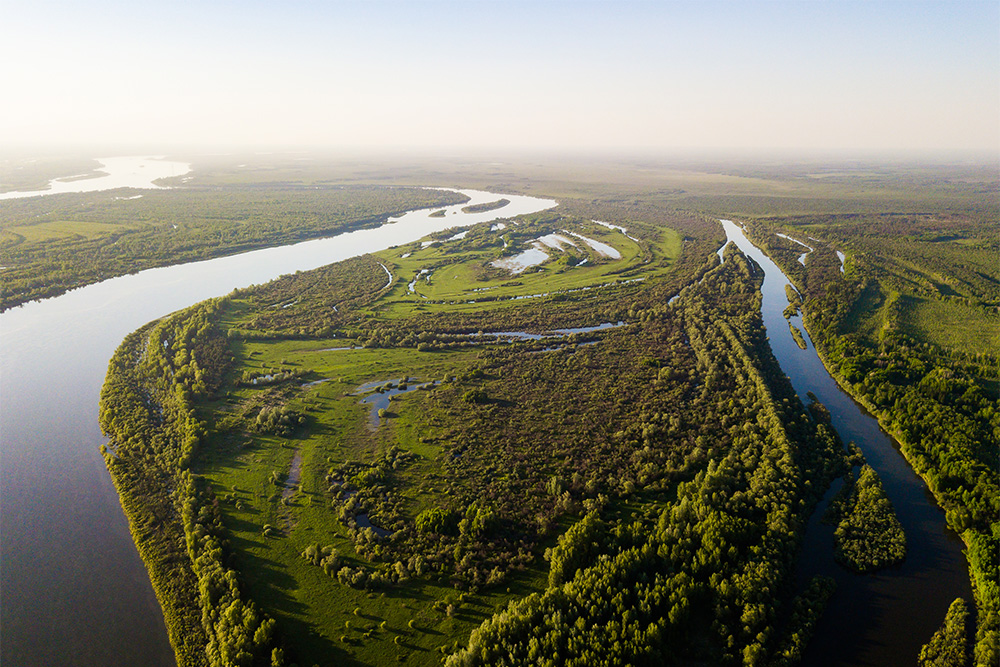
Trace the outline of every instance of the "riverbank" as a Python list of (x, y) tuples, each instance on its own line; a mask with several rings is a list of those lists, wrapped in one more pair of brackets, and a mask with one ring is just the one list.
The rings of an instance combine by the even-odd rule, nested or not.
[[(622, 528), (606, 535), (615, 563), (628, 563), (632, 547), (622, 536), (652, 534), (649, 553), (661, 553), (658, 517), (712, 545), (725, 535), (748, 548), (741, 552), (663, 555), (683, 576), (672, 582), (642, 580), (643, 569), (624, 566), (620, 574), (665, 600), (743, 594), (751, 585), (770, 601), (741, 642), (759, 654), (801, 650), (802, 637), (788, 610), (802, 606), (782, 594), (805, 513), (818, 498), (818, 475), (840, 464), (832, 436), (814, 427), (766, 350), (756, 289), (760, 277), (737, 252), (725, 264), (681, 273), (643, 262), (660, 244), (625, 252), (631, 238), (607, 229), (603, 238), (623, 250), (622, 259), (571, 267), (548, 263), (513, 286), (501, 272), (487, 280), (470, 278), (504, 242), (502, 231), (483, 225), (437, 247), (399, 247), (371, 258), (295, 276), (227, 297), (214, 326), (225, 332), (238, 377), (285, 377), (278, 385), (219, 386), (216, 397), (199, 401), (212, 422), (212, 436), (200, 444), (191, 469), (214, 493), (200, 501), (221, 511), (246, 594), (280, 625), (287, 655), (308, 664), (326, 655), (375, 666), (400, 658), (415, 664), (433, 664), (464, 645), (470, 633), (503, 626), (502, 611), (510, 601), (529, 606), (554, 596), (551, 569), (567, 580), (597, 574), (600, 563), (566, 553), (546, 568), (543, 549), (588, 509)], [(602, 279), (599, 271), (633, 271), (649, 279), (543, 298), (543, 310), (518, 301), (469, 309), (458, 299), (425, 301), (405, 287), (409, 277), (428, 264), (452, 279), (439, 287), (457, 293), (482, 285), (536, 292), (550, 279)], [(718, 659), (734, 650), (705, 628), (737, 620), (703, 607), (691, 617), (658, 605), (651, 613), (624, 603), (619, 612), (650, 614), (665, 638), (693, 632), (701, 638), (696, 649), (671, 640), (668, 649)], [(373, 429), (355, 391), (360, 384), (405, 377), (448, 381), (394, 397)], [(551, 215), (516, 221), (526, 240), (568, 227), (570, 220)], [(566, 341), (499, 339), (478, 332), (567, 330)], [(706, 278), (669, 307), (661, 297), (688, 283), (694, 274)], [(748, 559), (768, 576), (734, 584)], [(298, 488), (289, 493), (281, 480), (300, 456)], [(288, 434), (272, 414), (304, 416)], [(192, 342), (185, 347), (201, 369), (205, 352)], [(661, 649), (655, 641), (636, 643), (636, 656)], [(704, 420), (705, 413), (732, 415), (738, 397), (740, 418)], [(383, 291), (384, 268), (390, 266), (396, 283)], [(584, 644), (611, 650), (595, 632)], [(175, 356), (165, 377), (182, 377)], [(688, 511), (672, 506), (677, 493), (687, 499)], [(599, 326), (609, 314), (627, 324)], [(733, 495), (750, 497), (746, 504), (727, 505)], [(695, 521), (702, 514), (733, 522)]]
[[(878, 422), (880, 428), (891, 437), (899, 454), (907, 463), (912, 472), (920, 478), (933, 498), (935, 505), (945, 517), (947, 526), (965, 545), (965, 561), (974, 596), (975, 605), (973, 617), (976, 631), (975, 665), (990, 666), (1000, 649), (1000, 624), (997, 619), (999, 606), (996, 570), (997, 546), (990, 535), (978, 534), (971, 528), (964, 530), (950, 521), (946, 509), (949, 500), (937, 490), (937, 476), (928, 466), (925, 458), (916, 458), (915, 447), (901, 430), (896, 428), (886, 412), (880, 409), (841, 375), (830, 361), (825, 340), (820, 336), (820, 344), (815, 348), (829, 374), (846, 394)], [(812, 322), (806, 314), (805, 324), (808, 328)], [(968, 557), (973, 553), (977, 554), (975, 558)]]
[[(879, 426), (899, 463), (897, 477), (919, 480), (913, 493), (932, 497), (931, 509), (922, 514), (943, 518), (942, 532), (967, 548), (958, 560), (972, 588), (961, 597), (975, 597), (978, 611), (976, 664), (989, 664), (998, 654), (997, 624), (996, 545), (989, 534), (989, 517), (995, 514), (995, 486), (991, 492), (989, 468), (976, 453), (990, 438), (989, 413), (980, 411), (990, 403), (984, 397), (975, 373), (952, 364), (953, 356), (928, 345), (917, 344), (899, 330), (898, 294), (883, 307), (878, 317), (877, 336), (872, 343), (864, 336), (844, 336), (851, 331), (851, 317), (872, 287), (861, 289), (856, 284), (870, 274), (866, 261), (855, 259), (847, 281), (837, 269), (840, 259), (825, 242), (814, 239), (820, 246), (805, 268), (793, 263), (794, 253), (778, 252), (785, 266), (792, 268), (790, 281), (806, 298), (804, 327), (815, 344), (818, 362), (846, 397)], [(770, 228), (756, 229), (758, 240), (769, 238)], [(853, 382), (841, 372), (845, 368), (854, 375)], [(938, 602), (943, 619), (945, 599)], [(941, 541), (941, 534), (930, 537)], [(968, 472), (979, 469), (982, 475)]]
[[(764, 317), (772, 349), (803, 401), (812, 391), (830, 412), (832, 424), (845, 442), (854, 441), (860, 446), (869, 464), (877, 471), (907, 535), (907, 557), (900, 566), (870, 576), (845, 575), (832, 561), (818, 560), (814, 570), (806, 564), (806, 572), (834, 576), (839, 586), (830, 603), (829, 613), (817, 623), (816, 637), (804, 654), (809, 665), (863, 664), (872, 666), (896, 663), (903, 655), (914, 661), (924, 643), (928, 641), (955, 597), (971, 597), (966, 560), (962, 553), (960, 540), (945, 535), (945, 518), (938, 507), (928, 499), (923, 481), (913, 472), (873, 417), (868, 417), (825, 369), (823, 362), (816, 353), (808, 325), (804, 327), (808, 349), (802, 350), (790, 333), (785, 311), (789, 302), (785, 285), (792, 282), (801, 292), (802, 286), (782, 272), (778, 265), (732, 223), (724, 222), (728, 234), (764, 268)], [(798, 265), (796, 252), (788, 253), (788, 264)], [(816, 304), (807, 300), (805, 307), (806, 316)]]
[[(30, 302), (0, 314), (0, 393), (4, 398), (0, 407), (0, 458), (0, 494), (4, 499), (4, 511), (0, 515), (0, 559), (3, 563), (0, 647), (0, 661), (28, 667), (71, 663), (92, 666), (170, 667), (176, 662), (147, 570), (137, 553), (117, 494), (98, 449), (105, 441), (98, 426), (99, 393), (115, 349), (129, 333), (170, 313), (247, 286), (421, 238), (436, 231), (490, 219), (491, 214), (450, 214), (446, 220), (428, 219), (426, 209), (402, 215), (396, 223), (339, 236), (197, 262), (147, 270), (82, 287), (55, 298)], [(505, 212), (521, 214), (555, 206), (555, 201), (513, 196)], [(493, 201), (498, 195), (467, 190), (461, 201)]]
[[(235, 255), (263, 248), (280, 246), (386, 225), (410, 211), (470, 202), (469, 196), (452, 190), (355, 186), (304, 191), (297, 187), (278, 187), (261, 190), (240, 189), (218, 190), (177, 189), (149, 192), (136, 199), (99, 194), (69, 194), (0, 203), (4, 216), (0, 237), (6, 242), (0, 250), (4, 289), (0, 297), (0, 312), (29, 301), (56, 296), (79, 287), (157, 267)], [(461, 224), (455, 215), (448, 221)]]
[[(192, 570), (180, 517), (184, 499), (176, 496), (180, 481), (165, 458), (173, 429), (163, 429), (167, 423), (156, 417), (165, 413), (168, 399), (151, 388), (158, 384), (136, 361), (145, 358), (151, 336), (157, 329), (157, 323), (151, 323), (127, 336), (111, 360), (100, 402), (101, 429), (110, 440), (101, 450), (138, 552), (149, 574), (150, 581), (162, 611), (167, 634), (179, 667), (204, 667), (208, 664), (205, 648), (207, 641), (198, 604), (198, 581)], [(158, 431), (157, 445), (162, 456), (148, 456), (138, 459), (127, 456), (128, 438), (151, 438), (151, 433)]]

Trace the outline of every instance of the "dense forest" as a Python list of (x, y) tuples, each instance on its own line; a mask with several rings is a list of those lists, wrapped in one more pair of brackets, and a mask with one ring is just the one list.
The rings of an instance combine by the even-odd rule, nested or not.
[[(855, 449), (839, 442), (822, 404), (802, 404), (772, 356), (760, 316), (760, 268), (732, 248), (717, 258), (724, 235), (714, 215), (747, 220), (749, 234), (793, 279), (787, 316), (799, 311), (830, 373), (896, 438), (966, 544), (976, 598), (974, 611), (958, 599), (918, 658), (921, 664), (995, 664), (997, 656), (997, 466), (998, 308), (995, 220), (968, 204), (966, 185), (943, 190), (935, 205), (951, 213), (884, 213), (886, 207), (912, 211), (933, 201), (878, 182), (848, 199), (836, 177), (819, 185), (782, 172), (790, 187), (763, 194), (734, 169), (721, 192), (696, 177), (672, 187), (622, 186), (611, 171), (602, 185), (547, 181), (562, 203), (553, 211), (473, 228), (277, 280), (193, 307), (132, 334), (115, 355), (102, 396), (101, 426), (111, 438), (105, 456), (167, 619), (170, 635), (181, 665), (422, 664), (476, 665), (797, 664), (835, 586), (825, 577), (796, 582), (795, 568), (805, 524), (833, 479), (845, 480), (825, 517), (836, 527), (830, 548), (844, 568), (865, 573), (900, 562), (909, 546), (877, 476)], [(492, 264), (556, 233), (596, 239), (621, 251), (617, 260), (578, 244), (515, 276)], [(468, 177), (504, 181), (504, 191), (533, 192), (530, 182), (499, 172)]]
[[(845, 451), (828, 425), (802, 406), (770, 354), (760, 319), (759, 268), (731, 248), (721, 266), (711, 250), (717, 242), (696, 232), (712, 226), (691, 215), (688, 240), (665, 279), (547, 296), (544, 308), (498, 304), (475, 312), (412, 312), (403, 318), (380, 315), (403, 291), (384, 287), (383, 258), (366, 257), (292, 276), (193, 308), (131, 337), (115, 357), (102, 400), (102, 425), (112, 438), (108, 461), (137, 531), (155, 515), (175, 517), (174, 538), (162, 537), (153, 570), (183, 664), (283, 664), (283, 660), (375, 663), (383, 650), (424, 662), (427, 642), (452, 664), (523, 664), (546, 655), (560, 664), (795, 663), (832, 586), (820, 578), (798, 591), (791, 576), (802, 528), (828, 481), (846, 471)], [(261, 572), (252, 571), (262, 552), (301, 570), (317, 589), (299, 596), (311, 610), (333, 604), (355, 608), (354, 621), (319, 620), (318, 637), (308, 638)], [(375, 431), (357, 416), (354, 383), (328, 379), (302, 346), (368, 359), (387, 378), (372, 394), (399, 392), (377, 416)], [(482, 341), (481, 331), (554, 330), (604, 321), (622, 324), (598, 331), (516, 342)], [(450, 588), (461, 595), (443, 595), (404, 626), (378, 603), (386, 594), (413, 600)], [(467, 251), (450, 250), (453, 263), (474, 262), (477, 236), (469, 234)], [(571, 224), (558, 217), (536, 221), (535, 234)], [(655, 230), (634, 222), (628, 233), (656, 238)], [(300, 478), (287, 487), (296, 465), (289, 448), (300, 458)], [(668, 305), (669, 295), (695, 280), (681, 298)], [(479, 629), (475, 608), (492, 609)]]

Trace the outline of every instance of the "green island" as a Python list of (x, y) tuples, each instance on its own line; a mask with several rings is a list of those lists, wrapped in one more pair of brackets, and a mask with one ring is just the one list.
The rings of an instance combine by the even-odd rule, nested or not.
[(850, 472), (844, 479), (844, 484), (828, 510), (829, 518), (836, 526), (835, 536), (836, 542), (835, 551), (837, 559), (853, 570), (864, 573), (887, 567), (902, 561), (906, 554), (906, 537), (892, 506), (885, 493), (877, 473), (869, 465), (863, 465), (856, 481)]
[(786, 284), (785, 287), (786, 298), (788, 299), (789, 304), (783, 312), (783, 316), (787, 319), (800, 314), (802, 306), (802, 301), (800, 296), (796, 290), (790, 284)]
[[(848, 393), (878, 419), (881, 427), (895, 438), (909, 464), (923, 478), (946, 515), (947, 523), (965, 542), (977, 611), (974, 664), (985, 665), (1000, 659), (1000, 552), (1000, 487), (997, 396), (1000, 390), (1000, 223), (995, 211), (996, 193), (968, 200), (960, 213), (950, 209), (955, 190), (948, 189), (936, 202), (920, 196), (906, 210), (916, 211), (918, 205), (940, 213), (869, 212), (855, 215), (844, 211), (777, 218), (764, 215), (751, 226), (755, 241), (777, 262), (805, 297), (805, 324), (828, 371)], [(772, 234), (776, 229), (821, 240), (803, 265), (796, 261), (797, 246)]]
[(801, 331), (797, 327), (790, 323), (789, 324), (789, 329), (792, 336), (799, 348), (803, 350), (807, 349), (807, 345), (803, 335)]
[(966, 642), (968, 611), (966, 603), (959, 597), (949, 606), (943, 626), (933, 635), (931, 640), (924, 646), (919, 656), (918, 667), (944, 667), (948, 665), (960, 665), (966, 663)]
[[(481, 665), (798, 664), (834, 584), (820, 576), (797, 588), (794, 567), (806, 522), (831, 482), (860, 462), (838, 439), (820, 405), (803, 406), (772, 355), (760, 315), (760, 270), (732, 246), (716, 257), (724, 237), (718, 217), (737, 219), (796, 284), (788, 294), (833, 376), (896, 438), (966, 544), (975, 601), (975, 646), (964, 645), (965, 613), (953, 610), (925, 649), (928, 661), (949, 651), (980, 666), (994, 664), (998, 655), (996, 408), (1000, 280), (996, 191), (982, 196), (982, 173), (943, 170), (813, 177), (813, 168), (636, 171), (597, 164), (524, 168), (504, 191), (548, 196), (561, 202), (557, 209), (430, 239), (290, 276), (191, 307), (130, 334), (112, 360), (101, 400), (101, 426), (111, 438), (104, 455), (161, 604), (180, 665)], [(843, 502), (841, 551), (856, 570), (892, 563), (906, 537), (890, 538), (889, 556), (864, 554), (851, 522), (873, 514), (895, 521), (874, 471), (865, 467)], [(621, 255), (613, 259), (584, 243), (564, 244), (544, 262), (514, 274), (504, 262), (543, 238), (572, 232), (611, 246)], [(468, 187), (481, 187), (496, 174), (471, 172)], [(812, 239), (803, 265), (800, 245), (774, 234)]]
[(502, 208), (510, 204), (510, 200), (503, 198), (495, 201), (466, 206), (462, 208), (462, 211), (466, 213), (479, 213), (486, 212)]

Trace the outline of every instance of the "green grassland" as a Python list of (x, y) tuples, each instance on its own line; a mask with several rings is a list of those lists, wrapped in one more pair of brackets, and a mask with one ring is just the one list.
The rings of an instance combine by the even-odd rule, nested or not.
[(109, 223), (81, 221), (58, 220), (27, 226), (3, 229), (0, 233), (0, 245), (12, 245), (44, 243), (48, 241), (74, 239), (85, 240), (109, 236), (130, 229), (130, 225), (119, 223)]
[[(339, 664), (383, 664), (389, 655), (413, 664), (440, 664), (443, 655), (463, 646), (472, 630), (512, 601), (544, 588), (548, 570), (537, 560), (505, 577), (503, 585), (457, 589), (447, 577), (414, 577), (377, 592), (342, 585), (300, 555), (311, 544), (334, 546), (341, 566), (370, 567), (370, 558), (357, 552), (349, 530), (330, 510), (327, 472), (333, 463), (371, 464), (396, 447), (414, 457), (392, 473), (391, 490), (397, 501), (391, 514), (370, 513), (371, 523), (386, 528), (401, 528), (426, 509), (450, 505), (452, 499), (472, 496), (476, 489), (472, 479), (455, 478), (444, 465), (450, 457), (443, 445), (455, 429), (431, 396), (446, 390), (441, 386), (394, 396), (377, 430), (369, 429), (369, 408), (360, 404), (354, 389), (369, 381), (408, 378), (412, 384), (468, 375), (482, 353), (481, 346), (445, 351), (351, 347), (356, 342), (340, 338), (293, 340), (280, 337), (232, 342), (235, 361), (226, 398), (202, 406), (205, 415), (217, 421), (218, 436), (198, 460), (197, 472), (209, 479), (222, 504), (225, 525), (250, 595), (269, 614), (280, 620), (287, 641), (306, 661), (337, 654)], [(504, 230), (490, 231), (490, 224), (474, 227), (464, 239), (396, 248), (374, 256), (393, 272), (394, 284), (365, 307), (365, 312), (395, 321), (431, 309), (438, 313), (511, 308), (511, 302), (498, 300), (468, 308), (472, 289), (492, 288), (490, 295), (505, 298), (545, 291), (552, 293), (610, 284), (631, 269), (648, 278), (666, 272), (681, 246), (674, 230), (658, 230), (651, 243), (636, 243), (620, 233), (580, 220), (553, 216), (544, 220), (522, 219), (510, 241), (568, 228), (614, 246), (623, 257), (603, 260), (581, 242), (578, 251), (589, 263), (568, 268), (557, 250), (540, 268), (513, 281), (510, 272), (487, 268), (488, 262), (502, 253)], [(290, 438), (247, 433), (234, 425), (266, 404), (280, 404), (307, 417), (307, 425)], [(237, 386), (236, 379), (243, 372), (263, 376), (277, 370), (296, 373), (306, 385), (303, 389)], [(219, 326), (231, 330), (245, 330), (252, 308), (237, 297)], [(434, 281), (409, 294), (407, 278), (427, 267), (434, 267)], [(295, 456), (301, 457), (301, 479), (288, 490), (273, 481), (286, 478)], [(641, 261), (650, 255), (665, 261), (646, 268)], [(262, 533), (266, 523), (278, 528), (270, 537)]]
[[(640, 244), (619, 231), (611, 230), (578, 218), (555, 215), (521, 221), (516, 228), (491, 231), (489, 224), (470, 230), (464, 242), (439, 240), (424, 248), (418, 243), (378, 254), (393, 274), (415, 281), (412, 293), (407, 280), (399, 280), (380, 302), (379, 313), (391, 318), (406, 317), (420, 311), (449, 312), (473, 312), (506, 306), (510, 299), (570, 292), (653, 278), (666, 274), (682, 248), (679, 234), (671, 229), (650, 230), (650, 241)], [(515, 255), (552, 227), (558, 220), (557, 233), (565, 229), (612, 246), (622, 255), (619, 259), (604, 258), (580, 240), (570, 236), (578, 245), (574, 248), (567, 247), (563, 251), (547, 249), (550, 259), (519, 274), (490, 266), (491, 261)]]
[(971, 355), (984, 354), (1000, 358), (1000, 315), (990, 310), (968, 306), (958, 301), (930, 298), (913, 294), (901, 296), (899, 292), (891, 291), (887, 294), (877, 283), (870, 283), (861, 293), (843, 322), (840, 330), (843, 335), (853, 334), (875, 343), (886, 333), (900, 333), (920, 342), (942, 350), (952, 350)]
[[(839, 265), (834, 249), (846, 254), (844, 278), (858, 287), (845, 316), (838, 321), (840, 335), (859, 335), (873, 345), (888, 332), (905, 335), (918, 342), (969, 355), (1000, 355), (1000, 269), (997, 259), (1000, 254), (1000, 225), (993, 219), (982, 215), (970, 204), (969, 210), (938, 215), (898, 213), (871, 215), (771, 216), (757, 228), (757, 239), (802, 287), (816, 295), (820, 288), (840, 280)], [(807, 257), (805, 268), (794, 261), (802, 247), (771, 235), (781, 229), (795, 237), (816, 245), (816, 251)]]
[[(477, 651), (504, 643), (514, 656), (531, 653), (516, 619), (545, 616), (541, 632), (595, 631), (574, 641), (581, 654), (619, 655), (620, 646), (595, 630), (611, 621), (637, 659), (651, 660), (664, 649), (701, 661), (731, 661), (746, 650), (762, 656), (795, 653), (804, 637), (788, 577), (798, 535), (822, 485), (844, 464), (833, 436), (810, 420), (767, 350), (752, 269), (738, 254), (718, 268), (713, 229), (694, 215), (678, 230), (629, 221), (627, 236), (571, 214), (557, 212), (514, 220), (503, 230), (475, 226), (462, 238), (397, 248), (237, 292), (165, 321), (146, 334), (145, 356), (123, 349), (112, 366), (125, 371), (135, 358), (178, 434), (177, 445), (152, 447), (116, 431), (113, 405), (134, 405), (129, 382), (111, 379), (102, 399), (102, 423), (112, 436), (114, 456), (107, 459), (120, 490), (144, 488), (148, 504), (167, 503), (173, 488), (193, 489), (181, 497), (191, 572), (201, 596), (174, 598), (166, 613), (172, 637), (206, 633), (210, 656), (240, 651), (277, 664), (440, 664), (443, 659), (492, 663)], [(600, 258), (581, 244), (516, 277), (489, 266), (498, 256), (516, 254), (533, 238), (572, 230), (616, 247), (621, 259)], [(393, 397), (371, 426), (358, 386), (404, 379), (407, 384), (437, 382)], [(611, 321), (622, 327), (539, 340), (510, 341), (480, 336), (490, 331), (549, 331)], [(591, 625), (561, 626), (575, 612), (560, 595), (562, 583), (578, 589)], [(622, 591), (635, 590), (650, 602), (640, 606), (586, 583), (588, 577), (611, 577)], [(743, 596), (787, 591), (749, 617), (735, 613)], [(179, 452), (175, 483), (142, 471), (156, 469), (167, 451)], [(599, 532), (589, 547), (608, 555), (593, 562), (579, 553), (574, 534)], [(155, 583), (178, 576), (161, 564), (183, 562), (166, 558), (151, 563)], [(425, 267), (434, 273), (411, 294), (407, 284)], [(662, 560), (636, 571), (633, 553)], [(231, 608), (245, 609), (243, 629), (232, 627)], [(494, 293), (497, 298), (468, 308), (469, 296)], [(694, 286), (672, 307), (666, 300), (694, 280)], [(183, 664), (202, 664), (196, 652), (178, 652)], [(182, 630), (200, 607), (201, 629)], [(669, 580), (647, 578), (642, 572), (676, 572)], [(699, 536), (693, 540), (671, 538), (674, 530)], [(657, 623), (662, 642), (645, 634)], [(389, 287), (381, 263), (394, 274)]]
[[(984, 222), (999, 205), (991, 166), (959, 163), (934, 165), (760, 160), (718, 162), (702, 159), (631, 158), (511, 155), (495, 159), (424, 155), (411, 158), (346, 154), (330, 155), (297, 152), (262, 155), (174, 155), (193, 164), (193, 173), (166, 182), (173, 190), (145, 191), (141, 199), (122, 200), (113, 193), (83, 193), (3, 202), (0, 230), (0, 266), (5, 266), (2, 308), (164, 263), (216, 256), (337, 233), (357, 224), (370, 224), (407, 208), (457, 202), (397, 189), (401, 186), (473, 187), (492, 191), (557, 198), (561, 212), (588, 218), (617, 220), (620, 224), (645, 223), (659, 228), (676, 226), (676, 219), (695, 211), (713, 216), (764, 219), (778, 215), (793, 223), (793, 216), (868, 215), (971, 212)], [(19, 181), (24, 174), (71, 175), (93, 168), (93, 161), (49, 157), (34, 162), (19, 157), (0, 164), (0, 182)], [(954, 246), (969, 246), (969, 238), (957, 238)], [(337, 220), (328, 220), (329, 211), (338, 211)]]
[[(438, 237), (283, 279), (193, 308), (127, 341), (113, 363), (102, 401), (102, 425), (113, 437), (108, 463), (140, 543), (144, 499), (157, 517), (181, 513), (184, 538), (148, 561), (156, 587), (166, 581), (191, 592), (164, 606), (172, 639), (205, 633), (209, 657), (178, 648), (181, 664), (215, 664), (216, 647), (246, 650), (255, 664), (496, 664), (502, 655), (526, 665), (555, 645), (587, 663), (793, 664), (816, 617), (795, 612), (830, 594), (824, 584), (794, 591), (791, 566), (804, 522), (829, 478), (843, 473), (842, 451), (830, 429), (809, 417), (770, 354), (759, 316), (758, 276), (737, 253), (719, 268), (714, 253), (724, 237), (712, 214), (748, 221), (754, 237), (797, 283), (810, 334), (831, 370), (897, 436), (968, 546), (979, 611), (979, 661), (989, 665), (996, 636), (995, 551), (988, 534), (996, 519), (994, 413), (987, 404), (997, 359), (975, 335), (996, 323), (996, 189), (983, 169), (852, 166), (628, 163), (612, 160), (366, 162), (362, 157), (332, 164), (272, 157), (205, 159), (194, 166), (202, 187), (221, 189), (219, 211), (240, 209), (231, 192), (261, 183), (260, 192), (341, 185), (375, 190), (384, 183), (456, 185), (558, 198), (561, 206), (548, 212)], [(623, 257), (601, 258), (581, 243), (516, 276), (490, 264), (564, 229), (613, 245)], [(399, 380), (437, 384), (393, 397), (372, 429), (358, 386)], [(545, 331), (622, 321), (621, 328), (533, 341), (494, 340), (479, 332)], [(149, 409), (150, 438), (129, 436), (115, 414), (141, 415), (148, 395), (164, 409)], [(775, 231), (817, 239), (803, 267), (800, 245), (773, 236)], [(301, 216), (293, 210), (280, 227), (292, 232)], [(628, 236), (591, 221), (607, 220), (628, 228)], [(224, 611), (245, 609), (243, 629)], [(835, 250), (848, 254), (843, 275)]]
[[(225, 522), (252, 598), (271, 614), (283, 620), (288, 642), (304, 655), (317, 656), (347, 653), (345, 664), (377, 664), (383, 655), (413, 655), (408, 664), (439, 664), (438, 648), (464, 635), (509, 598), (523, 595), (542, 575), (529, 572), (503, 590), (480, 595), (464, 595), (446, 583), (415, 578), (378, 594), (337, 584), (319, 568), (304, 560), (300, 554), (312, 543), (336, 546), (342, 565), (358, 565), (369, 562), (356, 553), (345, 526), (330, 518), (324, 473), (330, 461), (365, 461), (379, 458), (392, 443), (422, 458), (395, 481), (406, 488), (435, 470), (433, 448), (415, 446), (413, 435), (388, 426), (373, 437), (366, 431), (367, 413), (349, 393), (363, 381), (409, 367), (412, 375), (431, 377), (462, 366), (461, 356), (365, 350), (314, 353), (292, 344), (246, 345), (243, 367), (278, 367), (282, 358), (289, 366), (336, 378), (303, 393), (290, 403), (310, 416), (308, 429), (294, 438), (260, 437), (232, 442), (230, 448), (216, 447), (199, 464), (199, 471), (211, 480), (218, 496), (226, 498)], [(271, 482), (272, 473), (286, 474), (295, 455), (301, 456), (303, 476), (282, 501), (275, 502), (282, 489)], [(409, 499), (407, 513), (414, 517), (424, 504), (440, 502), (430, 495)], [(229, 399), (237, 405), (252, 397), (255, 390), (242, 390)], [(279, 527), (276, 536), (261, 535), (264, 523)], [(451, 617), (445, 613), (448, 603), (459, 608)], [(408, 404), (421, 398), (420, 394), (399, 401)], [(315, 342), (324, 345), (337, 345), (337, 340)], [(400, 646), (392, 643), (397, 636), (403, 638)]]
[(900, 319), (901, 329), (916, 340), (925, 341), (940, 348), (961, 350), (966, 352), (987, 354), (1000, 358), (1000, 315), (954, 302), (918, 297), (908, 297), (904, 302)]
[[(933, 203), (941, 212), (928, 213), (921, 197), (894, 211), (875, 214), (840, 214), (773, 216), (752, 223), (754, 239), (778, 262), (806, 297), (805, 323), (826, 366), (841, 385), (879, 419), (880, 425), (900, 442), (903, 455), (926, 482), (946, 514), (947, 522), (965, 540), (977, 605), (976, 665), (994, 663), (1000, 655), (1000, 614), (995, 573), (1000, 564), (996, 540), (1000, 524), (1000, 495), (997, 490), (998, 432), (1000, 417), (995, 409), (1000, 383), (1000, 219), (994, 200), (995, 185), (965, 199)], [(803, 266), (796, 261), (801, 248), (774, 235), (779, 230), (814, 245)], [(847, 255), (843, 275), (835, 250)]]

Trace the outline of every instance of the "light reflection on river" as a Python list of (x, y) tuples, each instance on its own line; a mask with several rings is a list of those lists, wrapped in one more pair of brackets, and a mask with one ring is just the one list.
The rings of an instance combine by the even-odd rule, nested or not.
[(185, 175), (191, 171), (191, 165), (183, 162), (169, 161), (156, 157), (140, 157), (129, 156), (123, 157), (97, 158), (101, 166), (98, 171), (78, 180), (56, 179), (51, 180), (47, 189), (30, 191), (14, 191), (0, 194), (0, 200), (13, 199), (69, 193), (81, 193), (103, 191), (121, 188), (154, 189), (166, 189), (162, 186), (156, 185), (154, 181), (161, 179)]
[(205, 299), (226, 294), (233, 289), (416, 240), (434, 232), (543, 210), (557, 205), (555, 201), (504, 194), (512, 203), (496, 211), (473, 214), (461, 213), (462, 206), (495, 201), (498, 194), (462, 190), (472, 201), (449, 207), (446, 218), (429, 218), (432, 209), (409, 212), (392, 224), (333, 237), (212, 260), (149, 270), (85, 287), (51, 299), (30, 303), (0, 314), (0, 500), (0, 664), (9, 665), (157, 666), (174, 664), (159, 607), (136, 551), (98, 447), (104, 441), (96, 421), (99, 393), (111, 355), (126, 335), (151, 320)]
[[(143, 324), (187, 305), (289, 272), (313, 268), (351, 256), (413, 241), (435, 231), (533, 212), (554, 206), (554, 201), (506, 195), (511, 204), (496, 212), (461, 214), (461, 206), (494, 201), (498, 195), (464, 190), (473, 200), (450, 208), (445, 218), (429, 218), (430, 210), (413, 212), (382, 228), (196, 263), (151, 270), (111, 280), (0, 314), (0, 542), (0, 662), (6, 665), (171, 665), (173, 661), (158, 607), (98, 450), (103, 439), (97, 425), (97, 402), (108, 359), (125, 335)], [(806, 655), (805, 665), (865, 664), (870, 665), (912, 664), (919, 647), (940, 623), (948, 604), (956, 595), (972, 599), (959, 541), (944, 528), (943, 514), (929, 501), (924, 487), (875, 425), (828, 377), (812, 347), (802, 352), (793, 342), (781, 312), (785, 306), (784, 279), (771, 261), (747, 241), (737, 226), (724, 222), (728, 236), (765, 269), (764, 316), (774, 352), (801, 397), (811, 389), (831, 411), (835, 426), (845, 440), (856, 440), (880, 474), (907, 532), (910, 550), (902, 567), (862, 578), (833, 567), (828, 549), (810, 549), (815, 540), (807, 534), (805, 570), (833, 574), (839, 587)]]
[(792, 319), (807, 340), (807, 350), (801, 350), (794, 341), (782, 312), (788, 304), (784, 286), (791, 283), (773, 261), (747, 239), (738, 225), (722, 220), (728, 239), (764, 269), (762, 314), (772, 350), (802, 401), (808, 403), (807, 392), (812, 391), (830, 411), (833, 425), (845, 443), (854, 440), (863, 451), (869, 464), (877, 471), (906, 533), (908, 550), (903, 564), (872, 575), (853, 575), (835, 564), (832, 557), (833, 530), (812, 520), (806, 536), (800, 568), (800, 579), (817, 574), (833, 576), (838, 587), (804, 655), (803, 666), (868, 665), (875, 667), (915, 664), (920, 649), (942, 622), (949, 604), (957, 597), (964, 597), (971, 605), (973, 598), (961, 540), (945, 526), (944, 513), (935, 505), (925, 484), (910, 468), (876, 421), (842, 391), (825, 369), (799, 317)]

